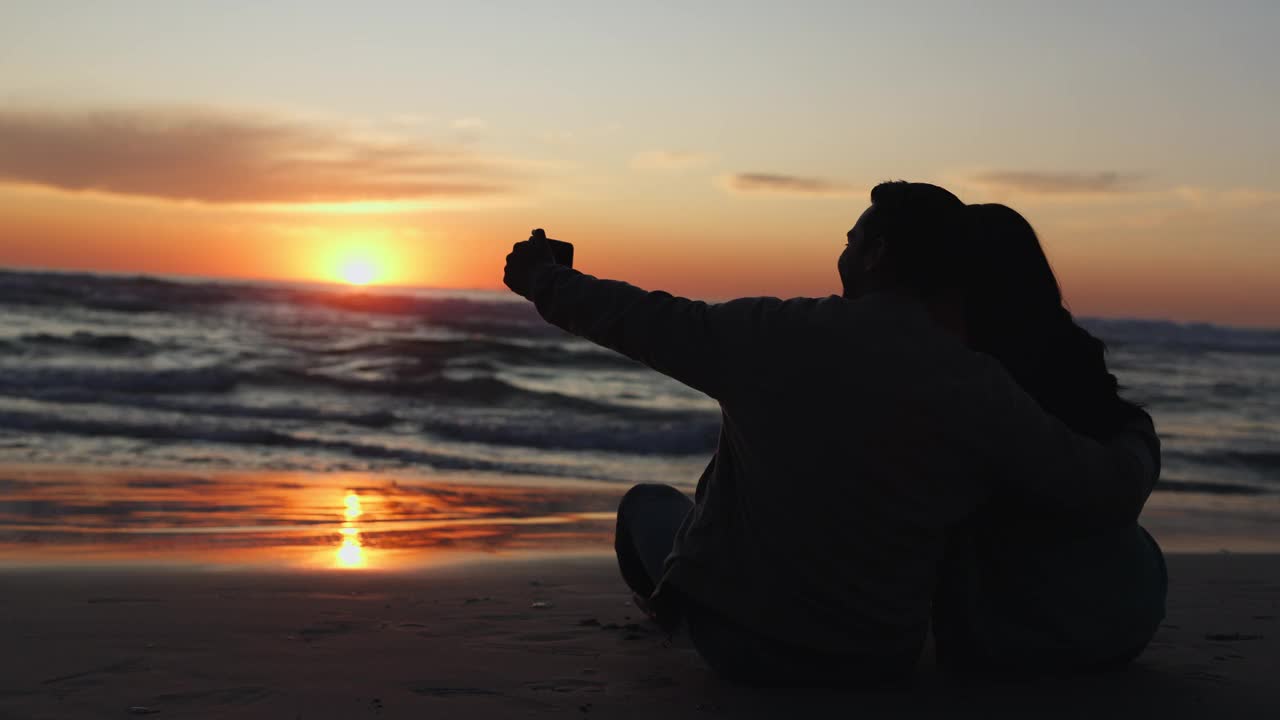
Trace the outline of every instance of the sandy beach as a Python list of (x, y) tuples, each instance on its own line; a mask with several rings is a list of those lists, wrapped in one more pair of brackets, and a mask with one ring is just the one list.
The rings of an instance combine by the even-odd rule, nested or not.
[(533, 559), (493, 559), (406, 573), (123, 570), (6, 570), (0, 595), (0, 717), (28, 720), (43, 718), (108, 718), (152, 715), (163, 718), (495, 718), (555, 715), (579, 717), (821, 717), (857, 713), (861, 717), (1007, 716), (1012, 717), (1273, 717), (1280, 704), (1274, 669), (1280, 665), (1280, 559), (1273, 555), (1176, 555), (1172, 558), (1169, 617), (1148, 652), (1130, 669), (1091, 676), (1022, 681), (958, 679), (938, 672), (929, 653), (921, 660), (917, 685), (909, 692), (761, 691), (732, 686), (707, 673), (683, 637), (668, 638), (635, 612), (608, 556), (596, 555)]

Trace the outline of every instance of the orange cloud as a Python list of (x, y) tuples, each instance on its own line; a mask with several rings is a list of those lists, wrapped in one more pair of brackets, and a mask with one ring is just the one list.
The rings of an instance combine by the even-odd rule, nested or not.
[(1108, 171), (1092, 173), (1023, 171), (990, 171), (975, 175), (973, 181), (993, 189), (1038, 194), (1098, 194), (1131, 191), (1141, 176)]
[(330, 203), (417, 200), (493, 195), (506, 191), (509, 171), (470, 153), (405, 139), (367, 138), (346, 130), (291, 119), (204, 109), (150, 109), (78, 111), (0, 109), (0, 182), (48, 187), (66, 191), (96, 191), (120, 195), (221, 204), (244, 203)]
[(724, 186), (731, 191), (743, 193), (764, 193), (832, 197), (845, 197), (864, 194), (862, 190), (846, 184), (824, 179), (772, 173), (749, 172), (732, 174), (723, 179)]

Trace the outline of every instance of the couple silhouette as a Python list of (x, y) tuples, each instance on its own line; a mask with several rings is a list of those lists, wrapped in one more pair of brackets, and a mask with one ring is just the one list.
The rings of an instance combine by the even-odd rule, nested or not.
[(556, 326), (636, 360), (718, 400), (723, 412), (718, 445), (691, 498), (663, 483), (633, 487), (618, 510), (616, 548), (621, 574), (644, 610), (667, 629), (686, 628), (693, 645), (713, 671), (747, 684), (783, 686), (899, 686), (908, 683), (932, 627), (938, 664), (959, 670), (1023, 672), (1080, 670), (1125, 664), (1141, 653), (1163, 619), (1167, 577), (1161, 550), (1136, 521), (1160, 473), (1159, 444), (1150, 416), (1122, 397), (1105, 361), (1103, 344), (1074, 321), (1033, 228), (1018, 212), (1001, 205), (967, 205), (940, 186), (898, 181), (875, 186), (836, 264), (844, 293), (826, 298), (743, 298), (712, 305), (586, 275), (561, 262), (540, 229), (508, 254), (504, 281)]

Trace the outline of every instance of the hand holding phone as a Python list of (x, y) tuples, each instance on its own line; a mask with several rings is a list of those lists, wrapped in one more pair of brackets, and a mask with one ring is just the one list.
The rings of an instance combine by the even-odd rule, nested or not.
[(574, 248), (573, 244), (563, 241), (547, 238), (543, 229), (535, 229), (532, 234), (535, 239), (539, 238), (547, 242), (551, 250), (554, 260), (557, 264), (572, 268), (573, 264)]

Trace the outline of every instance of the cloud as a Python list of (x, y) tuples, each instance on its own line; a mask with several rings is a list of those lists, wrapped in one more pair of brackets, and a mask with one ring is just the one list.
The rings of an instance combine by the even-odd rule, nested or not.
[(62, 111), (0, 108), (0, 182), (50, 187), (66, 191), (94, 191), (121, 195), (218, 204), (276, 204), (427, 200), (495, 195), (507, 189), (510, 171), (470, 153), (404, 138), (364, 136), (350, 130), (287, 118), (204, 109), (153, 108), (91, 111)]
[(846, 184), (819, 178), (813, 178), (781, 174), (752, 172), (732, 174), (722, 179), (724, 186), (731, 191), (743, 193), (765, 193), (830, 197), (846, 197), (861, 194), (862, 190)]
[(452, 124), (453, 128), (459, 130), (481, 130), (487, 128), (488, 124), (484, 119), (476, 117), (466, 117), (454, 120)]
[(709, 162), (713, 158), (709, 154), (697, 152), (656, 150), (641, 152), (634, 155), (631, 161), (631, 168), (639, 170), (650, 170), (663, 171), (684, 170), (702, 166)]
[(1140, 176), (1109, 171), (1092, 173), (1024, 171), (987, 171), (973, 176), (973, 181), (993, 189), (1034, 194), (1105, 194), (1132, 191)]

